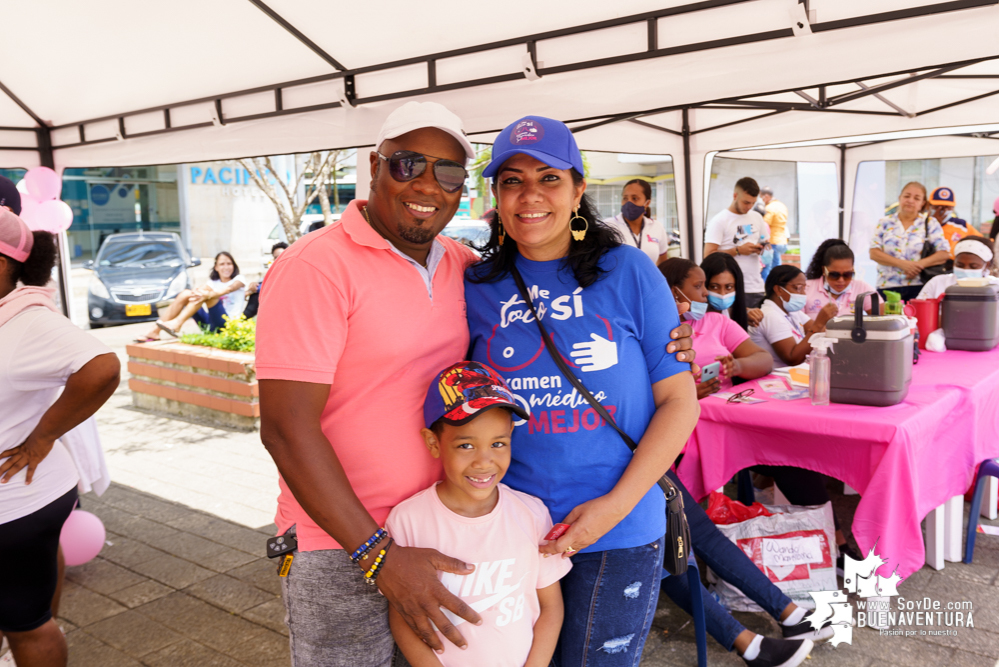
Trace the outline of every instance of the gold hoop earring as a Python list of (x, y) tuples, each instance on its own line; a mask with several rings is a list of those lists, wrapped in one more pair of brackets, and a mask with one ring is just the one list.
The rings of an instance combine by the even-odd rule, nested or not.
[[(577, 241), (583, 241), (588, 230), (588, 221), (583, 217), (578, 214), (578, 208), (573, 211), (573, 218), (571, 218), (569, 226), (573, 239)], [(583, 228), (579, 229), (572, 226), (577, 220), (581, 220), (583, 224)]]
[(498, 238), (498, 245), (501, 246), (504, 244), (506, 234), (502, 224), (502, 222), (497, 212), (496, 218), (497, 222)]

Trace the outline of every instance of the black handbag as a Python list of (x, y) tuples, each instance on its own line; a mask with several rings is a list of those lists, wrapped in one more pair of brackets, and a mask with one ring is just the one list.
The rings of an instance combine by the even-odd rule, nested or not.
[[(923, 285), (927, 284), (932, 278), (949, 273), (948, 263), (938, 265), (929, 267), (923, 269), (920, 274), (920, 279)], [(922, 259), (929, 257), (937, 252), (935, 247), (929, 239), (928, 221), (929, 214), (924, 219), (924, 243), (920, 257)]]
[[(665, 549), (663, 567), (672, 575), (681, 575), (687, 572), (691, 541), (689, 527), (684, 511), (683, 497), (677, 488), (667, 476), (663, 475), (658, 482), (666, 501), (666, 522)], [(522, 277), (516, 267), (512, 267), (511, 272), (521, 295), (528, 306), (540, 331), (542, 339), (550, 355), (562, 373), (568, 381), (606, 423), (615, 429), (633, 453), (638, 447), (630, 436), (620, 428), (614, 419), (568, 367), (540, 319)]]

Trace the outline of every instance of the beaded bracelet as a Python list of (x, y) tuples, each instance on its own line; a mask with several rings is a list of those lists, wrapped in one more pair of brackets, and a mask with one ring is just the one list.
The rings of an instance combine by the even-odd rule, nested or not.
[(374, 535), (370, 538), (356, 550), (353, 553), (350, 557), (353, 563), (358, 563), (363, 556), (389, 534), (382, 528), (378, 528)]
[(366, 584), (375, 585), (377, 577), (383, 566), (387, 551), (393, 543), (393, 541), (390, 537), (384, 548), (380, 551), (370, 569), (364, 575)]
[(371, 556), (373, 551), (381, 541), (389, 536), (387, 532), (382, 531), (381, 534), (377, 534), (369, 540), (370, 544), (367, 544), (359, 548), (360, 552), (358, 558), (354, 559), (355, 564), (363, 560), (366, 561)]

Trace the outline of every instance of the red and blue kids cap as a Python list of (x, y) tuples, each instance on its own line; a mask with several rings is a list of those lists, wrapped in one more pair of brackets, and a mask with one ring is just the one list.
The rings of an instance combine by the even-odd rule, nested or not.
[(430, 427), (439, 420), (452, 425), (464, 425), (483, 411), (496, 407), (510, 408), (521, 419), (529, 419), (527, 411), (519, 404), (504, 380), (494, 369), (476, 361), (463, 361), (445, 368), (435, 377), (428, 390), (424, 405), (425, 426)]
[(526, 154), (556, 169), (567, 169), (574, 168), (581, 175), (585, 173), (582, 157), (571, 131), (565, 124), (558, 120), (537, 116), (526, 116), (505, 127), (496, 138), (492, 148), (490, 162), (483, 171), (483, 177), (493, 178), (503, 163), (516, 154)]

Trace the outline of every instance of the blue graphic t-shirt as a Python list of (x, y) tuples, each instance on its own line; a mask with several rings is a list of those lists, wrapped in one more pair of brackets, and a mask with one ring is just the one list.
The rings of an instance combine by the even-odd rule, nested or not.
[[(558, 523), (576, 506), (612, 491), (634, 455), (616, 431), (605, 423), (565, 379), (544, 346), (540, 332), (511, 275), (495, 283), (475, 284), (466, 280), (465, 289), (471, 341), (471, 358), (497, 369), (531, 415), (529, 421), (518, 421), (512, 437), (512, 462), (503, 482), (515, 489), (539, 497)], [(608, 272), (588, 288), (582, 289), (561, 260), (534, 262), (518, 256), (517, 264), (544, 325), (571, 369), (637, 444), (656, 410), (651, 385), (690, 368), (665, 351), (672, 332), (680, 323), (673, 297), (664, 277), (638, 248), (623, 246), (607, 251), (599, 265)], [(628, 516), (585, 552), (636, 547), (655, 541), (665, 533), (665, 502), (659, 486), (655, 484)]]

